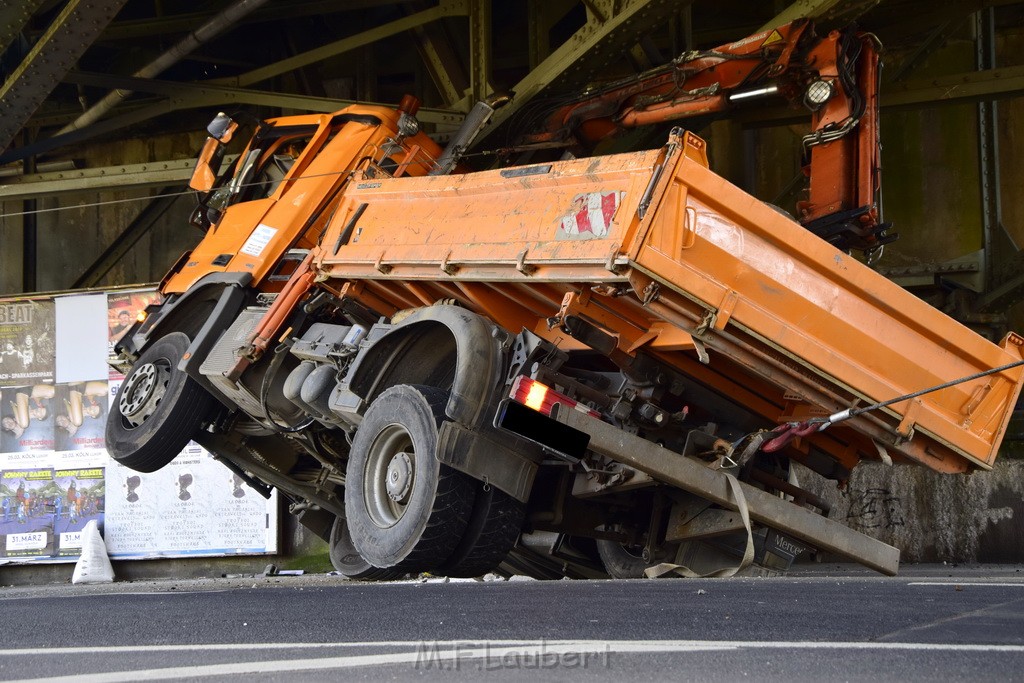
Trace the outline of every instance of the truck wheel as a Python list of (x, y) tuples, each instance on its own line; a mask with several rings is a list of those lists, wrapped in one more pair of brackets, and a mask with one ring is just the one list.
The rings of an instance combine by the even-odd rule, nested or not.
[(525, 505), (514, 498), (492, 486), (483, 486), (477, 493), (471, 518), (463, 538), (452, 554), (436, 572), (453, 577), (477, 577), (493, 570), (504, 560), (519, 538), (525, 515)]
[(329, 542), (329, 554), (332, 565), (341, 574), (352, 579), (368, 581), (386, 581), (402, 578), (407, 573), (392, 569), (381, 569), (370, 564), (361, 556), (352, 543), (345, 518), (336, 517), (331, 530)]
[(353, 441), (346, 472), (345, 510), (352, 541), (359, 553), (372, 565), (411, 573), (435, 569), (452, 554), (465, 532), (472, 511), (475, 488), (471, 478), (439, 462), (436, 456), (438, 427), (443, 422), (448, 393), (432, 387), (398, 385), (385, 391), (369, 406)]
[(639, 552), (626, 547), (614, 541), (601, 539), (596, 541), (598, 554), (609, 576), (615, 579), (622, 579), (643, 578), (645, 569), (650, 565), (639, 554)]
[(188, 443), (212, 408), (215, 399), (193, 379), (176, 367), (190, 344), (188, 337), (182, 333), (172, 333), (151, 344), (140, 357), (124, 381), (108, 416), (105, 433), (107, 450), (117, 462), (136, 471), (152, 472), (168, 464)]

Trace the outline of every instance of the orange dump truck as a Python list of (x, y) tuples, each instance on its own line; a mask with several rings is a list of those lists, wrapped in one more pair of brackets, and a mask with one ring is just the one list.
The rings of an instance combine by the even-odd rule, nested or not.
[[(708, 170), (703, 140), (677, 129), (662, 149), (447, 175), (425, 173), (443, 152), (411, 124), (414, 109), (361, 108), (297, 126), (285, 119), (263, 124), (233, 167), (207, 186), (207, 237), (164, 281), (165, 304), (154, 306), (118, 347), (127, 376), (108, 424), (108, 447), (119, 462), (147, 472), (167, 463), (193, 437), (259, 490), (278, 487), (302, 522), (328, 540), (336, 568), (353, 578), (384, 579), (421, 571), (471, 577), (496, 569), (542, 576), (639, 576), (663, 573), (726, 574), (749, 568), (784, 570), (805, 548), (837, 553), (884, 573), (896, 573), (899, 551), (829, 519), (827, 504), (799, 486), (791, 461), (843, 484), (860, 460), (919, 464), (947, 474), (991, 468), (1022, 383), (1021, 338), (1012, 334), (997, 345), (977, 335)], [(274, 188), (259, 176), (291, 137), (307, 146)]]

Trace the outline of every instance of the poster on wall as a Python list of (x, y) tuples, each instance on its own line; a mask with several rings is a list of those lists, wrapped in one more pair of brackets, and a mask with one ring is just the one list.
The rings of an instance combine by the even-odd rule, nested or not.
[(36, 451), (53, 451), (55, 442), (54, 427), (54, 405), (55, 389), (52, 384), (34, 384), (36, 385), (7, 387), (0, 389), (0, 451), (7, 453), (22, 453)]
[(134, 317), (157, 297), (154, 291), (65, 296), (54, 299), (0, 300), (0, 421), (0, 562), (72, 562), (81, 554), (81, 532), (89, 521), (96, 520), (102, 529), (112, 558), (129, 559), (272, 553), (277, 552), (277, 498), (264, 499), (202, 448), (192, 442), (167, 468), (145, 475), (119, 465), (105, 450), (106, 418), (123, 378), (92, 360), (107, 357), (116, 338), (122, 334), (123, 311)]
[(54, 470), (54, 480), (57, 487), (53, 515), (54, 525), (53, 529), (56, 545), (56, 555), (63, 557), (76, 557), (81, 554), (82, 545), (81, 538), (86, 523), (95, 520), (101, 528), (104, 524), (105, 492), (104, 468), (81, 469)]
[(59, 384), (55, 386), (56, 402), (54, 422), (55, 430), (55, 450), (60, 452), (75, 451), (102, 451), (105, 447), (105, 427), (108, 408), (108, 382), (102, 379), (85, 382)]
[(268, 501), (243, 483), (209, 453), (194, 443), (190, 444), (169, 466), (150, 474), (142, 474), (113, 463), (109, 470), (108, 519), (132, 519), (132, 524), (111, 526), (106, 538), (109, 553), (115, 558), (141, 558), (146, 557), (269, 552), (276, 550), (276, 506), (267, 506)]
[(51, 468), (26, 468), (0, 471), (0, 506), (3, 512), (3, 521), (0, 525), (0, 558), (29, 558), (54, 555), (55, 549), (53, 510), (55, 500), (59, 495)]
[(0, 385), (27, 385), (52, 382), (54, 378), (55, 340), (55, 325), (54, 304), (52, 299), (18, 299), (0, 301)]
[[(107, 295), (107, 350), (108, 358), (114, 358), (114, 346), (134, 323), (140, 313), (144, 311), (151, 304), (160, 302), (161, 297), (158, 291), (146, 291), (148, 292), (111, 293)], [(110, 379), (124, 378), (122, 374), (110, 367)]]

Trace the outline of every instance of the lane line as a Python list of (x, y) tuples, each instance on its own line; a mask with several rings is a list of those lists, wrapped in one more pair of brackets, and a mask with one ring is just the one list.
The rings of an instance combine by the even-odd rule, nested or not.
[[(588, 647), (577, 641), (560, 645), (543, 644), (514, 647), (457, 647), (448, 650), (426, 647), (413, 652), (336, 657), (248, 662), (153, 669), (82, 673), (66, 676), (14, 680), (7, 683), (117, 683), (124, 681), (150, 681), (205, 677), (321, 670), (330, 670), (401, 664), (411, 664), (429, 670), (435, 667), (441, 672), (456, 667), (500, 668), (533, 657), (539, 662), (544, 658), (554, 658), (546, 668), (557, 666), (560, 657), (573, 657), (574, 666), (580, 666), (580, 658), (608, 661), (611, 652), (664, 652), (661, 647), (639, 642), (627, 649), (611, 650), (607, 643)], [(700, 645), (673, 647), (672, 652), (686, 652), (734, 650), (732, 646)]]
[(907, 586), (957, 586), (962, 587), (966, 586), (977, 587), (1015, 587), (1024, 588), (1024, 582), (927, 582), (921, 581), (919, 582), (909, 582)]
[(609, 648), (613, 651), (671, 651), (695, 647), (766, 649), (849, 650), (891, 650), (969, 652), (999, 652), (1024, 653), (1024, 645), (985, 643), (952, 643), (853, 641), (722, 641), (700, 640), (522, 640), (469, 640), (375, 641), (315, 643), (251, 643), (175, 644), (128, 646), (97, 646), (46, 648), (22, 648), (0, 649), (0, 656), (30, 656), (76, 654), (97, 654), (179, 652), (208, 651), (260, 651), (310, 649), (348, 649), (382, 647), (393, 648), (443, 647), (448, 648), (576, 648), (587, 651), (597, 648)]
[[(51, 654), (100, 654), (197, 651), (267, 651), (271, 650), (357, 648), (380, 647), (416, 647), (432, 641), (363, 641), (365, 642), (293, 643), (246, 643), (178, 644), (127, 646), (89, 646), (46, 648), (24, 648), (0, 649), (0, 656), (27, 656)], [(500, 646), (527, 645), (539, 641), (523, 640), (495, 640), (486, 642)], [(466, 641), (438, 641), (439, 644), (463, 643), (482, 645), (484, 641)], [(549, 643), (586, 642), (588, 641), (548, 641)]]
[[(417, 641), (292, 644), (222, 644), (89, 648), (89, 652), (100, 654), (129, 651), (137, 653), (174, 650), (180, 652), (200, 650), (278, 650), (284, 648), (416, 647), (415, 651), (311, 658), (225, 663), (221, 664), (83, 673), (70, 676), (23, 679), (23, 683), (49, 681), (60, 683), (111, 683), (115, 681), (146, 681), (298, 671), (318, 671), (404, 664), (443, 669), (454, 665), (499, 668), (529, 658), (539, 661), (549, 661), (553, 667), (560, 661), (608, 658), (612, 654), (647, 653), (685, 653), (744, 649), (862, 651), (926, 651), (1024, 654), (1024, 645), (924, 643), (779, 641), (712, 641), (690, 640), (638, 641), (568, 640), (564, 641), (519, 641), (514, 645), (498, 645), (481, 641)], [(6, 650), (2, 654), (51, 655), (67, 652), (70, 648)]]

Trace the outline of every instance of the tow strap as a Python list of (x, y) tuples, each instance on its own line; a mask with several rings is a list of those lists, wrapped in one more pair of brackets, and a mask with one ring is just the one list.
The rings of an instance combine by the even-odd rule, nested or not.
[(735, 506), (740, 515), (747, 533), (747, 539), (745, 551), (738, 566), (722, 568), (708, 573), (702, 574), (696, 572), (683, 565), (671, 563), (663, 563), (647, 568), (644, 573), (645, 578), (657, 578), (672, 575), (688, 578), (726, 578), (731, 577), (751, 565), (754, 555), (754, 541), (747, 503), (739, 482), (731, 473), (723, 472), (726, 476)]

